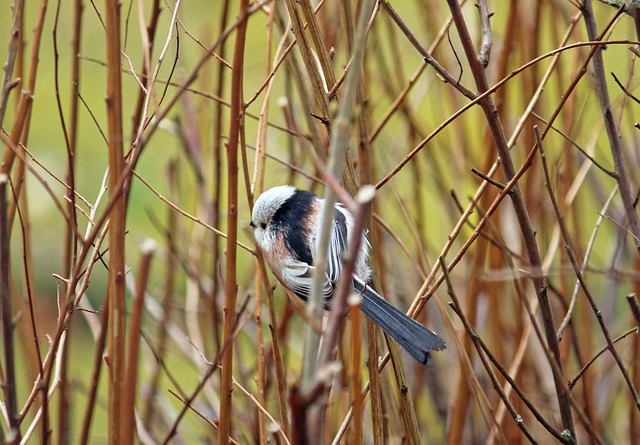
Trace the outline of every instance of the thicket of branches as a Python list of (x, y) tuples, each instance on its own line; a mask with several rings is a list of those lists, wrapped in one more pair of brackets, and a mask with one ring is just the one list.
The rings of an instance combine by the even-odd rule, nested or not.
[[(416, 0), (411, 2), (272, 0), (230, 2), (88, 1), (29, 2), (15, 0), (0, 12), (3, 81), (0, 97), (0, 265), (2, 417), (0, 443), (376, 443), (640, 443), (640, 352), (638, 291), (640, 286), (640, 225), (637, 208), (640, 182), (638, 73), (640, 11), (587, 1), (486, 2)], [(386, 339), (353, 307), (345, 321), (335, 310), (319, 324), (276, 283), (255, 247), (248, 224), (254, 199), (265, 189), (284, 182), (349, 201), (365, 183), (376, 186), (373, 206), (361, 206), (371, 240), (375, 287), (391, 301), (446, 338), (448, 349), (434, 354), (436, 367), (426, 370)]]

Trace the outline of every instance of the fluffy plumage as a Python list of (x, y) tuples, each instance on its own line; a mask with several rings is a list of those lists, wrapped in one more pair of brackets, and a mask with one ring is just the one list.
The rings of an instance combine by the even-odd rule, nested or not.
[[(311, 292), (317, 239), (316, 232), (325, 201), (311, 192), (300, 190), (292, 186), (284, 185), (267, 190), (256, 201), (253, 209), (251, 225), (258, 245), (277, 279), (302, 299), (306, 301)], [(370, 278), (370, 269), (367, 263), (370, 244), (363, 234), (362, 246), (357, 260), (353, 279), (354, 289), (362, 295), (361, 310), (366, 315), (421, 363), (430, 364), (430, 351), (446, 349), (445, 342), (433, 332), (391, 305), (367, 285)], [(330, 242), (322, 289), (326, 308), (329, 307), (334, 290), (342, 270), (342, 261), (353, 226), (353, 216), (342, 206), (337, 203), (331, 230)]]

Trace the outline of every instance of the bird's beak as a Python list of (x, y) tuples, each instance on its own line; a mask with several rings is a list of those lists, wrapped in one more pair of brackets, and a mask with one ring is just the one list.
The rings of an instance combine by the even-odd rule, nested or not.
[(250, 221), (249, 225), (253, 228), (254, 228), (256, 227), (254, 223), (252, 222), (254, 221)]

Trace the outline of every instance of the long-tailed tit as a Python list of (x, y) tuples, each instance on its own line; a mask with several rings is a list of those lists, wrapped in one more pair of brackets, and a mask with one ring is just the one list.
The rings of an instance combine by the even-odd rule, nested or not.
[[(292, 186), (285, 185), (272, 188), (260, 195), (253, 208), (251, 225), (258, 245), (277, 279), (305, 302), (311, 293), (314, 270), (314, 262), (320, 219), (325, 201), (310, 192), (300, 190)], [(364, 234), (362, 245), (356, 262), (353, 282), (354, 290), (362, 295), (361, 311), (420, 362), (429, 365), (430, 351), (446, 349), (445, 341), (431, 331), (390, 304), (366, 284), (370, 278), (370, 269), (367, 263), (369, 243)], [(336, 204), (332, 226), (326, 267), (324, 273), (322, 291), (326, 309), (329, 306), (343, 267), (342, 261), (353, 226), (353, 217), (342, 205)]]

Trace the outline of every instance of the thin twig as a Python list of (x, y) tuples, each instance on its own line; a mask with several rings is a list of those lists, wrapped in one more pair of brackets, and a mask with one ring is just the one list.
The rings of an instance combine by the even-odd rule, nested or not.
[[(535, 273), (532, 279), (542, 314), (545, 333), (549, 348), (561, 374), (563, 370), (563, 364), (559, 346), (556, 335), (556, 328), (547, 291), (548, 284), (546, 277), (541, 274), (541, 259), (538, 245), (528, 209), (525, 202), (519, 185), (516, 183), (510, 196), (530, 263)], [(459, 4), (454, 0), (447, 0), (450, 9), (477, 87), (480, 93), (484, 93), (489, 90), (489, 86), (485, 71), (480, 62), (475, 56), (472, 40)], [(516, 173), (502, 125), (498, 117), (497, 110), (491, 96), (487, 96), (479, 103), (482, 107), (501, 161), (507, 180), (511, 180)], [(561, 376), (553, 373), (554, 380), (562, 423), (568, 435), (574, 440), (576, 436), (568, 396), (562, 387)]]
[(640, 99), (639, 99), (628, 90), (620, 81), (615, 74), (615, 73), (611, 72), (611, 75), (616, 83), (621, 89), (625, 94), (625, 95), (633, 100), (637, 103), (640, 104)]
[[(141, 175), (134, 170), (133, 175), (137, 177), (142, 183), (162, 201), (166, 203), (169, 207), (184, 216), (209, 230), (217, 236), (228, 239), (228, 234), (225, 233), (208, 224), (200, 218), (189, 213), (163, 195), (154, 187)], [(253, 255), (257, 255), (255, 249), (239, 241), (235, 243), (244, 250)]]
[[(382, 179), (376, 184), (376, 188), (380, 188), (391, 179), (429, 143), (437, 135), (460, 116), (473, 107), (490, 96), (510, 80), (532, 66), (550, 57), (554, 57), (560, 53), (583, 46), (596, 47), (614, 44), (631, 44), (635, 42), (628, 40), (618, 40), (605, 42), (598, 41), (592, 42), (582, 42), (571, 44), (557, 48), (530, 61), (518, 68), (512, 71), (505, 77), (479, 95), (473, 100), (462, 107), (444, 121), (437, 127), (407, 154), (399, 164), (395, 167)], [(583, 76), (579, 76), (569, 88), (569, 92), (574, 88), (578, 80)], [(565, 94), (562, 96), (565, 101), (569, 96), (569, 94)], [(552, 124), (556, 116), (549, 120)], [(558, 112), (562, 107), (557, 107)], [(586, 59), (587, 63), (591, 56)], [(547, 131), (543, 131), (544, 136)]]
[(396, 12), (388, 1), (385, 0), (381, 2), (385, 10), (396, 24), (400, 28), (407, 38), (423, 57), (425, 62), (433, 67), (437, 73), (445, 82), (449, 83), (467, 98), (473, 101), (478, 95), (468, 88), (460, 83), (459, 79), (455, 79), (445, 68), (441, 66), (437, 60), (425, 49)]
[[(640, 256), (640, 219), (634, 205), (634, 198), (631, 181), (627, 171), (627, 166), (621, 140), (621, 136), (614, 121), (604, 68), (604, 63), (602, 53), (602, 48), (597, 48), (593, 57), (594, 78), (596, 86), (596, 90), (600, 103), (606, 130), (617, 176), (618, 185), (620, 190), (620, 196), (622, 200), (630, 229), (635, 238), (635, 246)], [(597, 31), (597, 27), (591, 0), (584, 0), (581, 10), (582, 10), (589, 39), (593, 41), (602, 40)], [(615, 17), (623, 13), (624, 8), (620, 6)]]
[[(602, 209), (599, 213), (599, 217), (594, 226), (591, 237), (589, 241), (583, 262), (581, 268), (581, 274), (585, 272), (588, 264), (588, 260), (592, 251), (598, 231), (604, 217), (602, 216), (607, 210), (618, 190), (617, 185), (607, 199)], [(565, 316), (558, 329), (557, 336), (559, 341), (562, 340), (564, 331), (569, 324), (571, 320), (577, 300), (580, 284), (579, 280), (576, 280), (573, 293)]]
[(545, 184), (564, 240), (566, 250), (575, 274), (586, 297), (595, 315), (601, 330), (607, 343), (608, 348), (612, 355), (622, 374), (624, 379), (628, 386), (637, 409), (640, 411), (640, 398), (629, 373), (615, 347), (611, 336), (603, 318), (602, 312), (598, 307), (593, 296), (586, 283), (578, 263), (575, 252), (571, 244), (571, 238), (564, 222), (564, 218), (560, 211), (557, 201), (553, 192), (545, 154), (539, 132), (535, 127), (545, 179)]
[[(609, 345), (605, 343), (605, 346), (598, 351), (580, 370), (573, 379), (569, 380), (568, 383), (569, 388), (573, 388), (582, 377), (584, 374), (597, 359), (603, 354), (610, 349)], [(637, 327), (627, 331), (612, 341), (613, 344), (617, 343), (632, 334), (639, 335), (639, 330)]]
[[(186, 400), (180, 395), (171, 389), (168, 389), (169, 393), (179, 400), (186, 407), (195, 413), (201, 418), (211, 425), (213, 427), (218, 430), (219, 424), (214, 421), (207, 416), (198, 409), (191, 403), (187, 400)], [(229, 444), (236, 445), (240, 445), (240, 443), (231, 436), (229, 439)]]
[(546, 125), (552, 130), (560, 135), (574, 147), (584, 156), (599, 169), (612, 178), (616, 179), (616, 173), (607, 168), (595, 159), (595, 157), (590, 154), (572, 139), (569, 135), (565, 134), (562, 130), (553, 125), (549, 121), (545, 119), (537, 113), (533, 112), (532, 115)]
[(87, 393), (87, 400), (82, 423), (82, 427), (79, 442), (80, 445), (85, 445), (90, 443), (90, 430), (95, 409), (95, 403), (98, 396), (99, 381), (103, 368), (104, 349), (106, 344), (106, 340), (108, 331), (108, 312), (106, 305), (99, 311), (100, 317), (100, 332), (95, 341), (95, 350), (93, 360), (93, 370), (90, 381), (89, 389)]
[[(477, 351), (482, 363), (492, 382), (494, 389), (502, 399), (517, 425), (532, 443), (537, 443), (524, 423), (522, 418), (503, 391), (497, 378), (485, 356), (479, 342), (479, 337), (471, 325), (464, 313), (455, 292), (447, 270), (446, 262), (440, 257), (440, 263), (447, 286), (448, 295), (453, 299), (451, 306), (460, 318)], [(562, 441), (562, 436), (549, 427), (548, 424), (541, 422), (557, 439)], [(537, 420), (543, 420), (541, 417)]]
[(235, 316), (236, 324), (233, 329), (232, 337), (223, 343), (214, 360), (207, 361), (210, 363), (206, 372), (201, 378), (196, 387), (189, 396), (184, 398), (184, 406), (175, 418), (170, 428), (163, 441), (159, 442), (163, 445), (169, 444), (177, 433), (177, 430), (185, 415), (187, 410), (190, 409), (193, 403), (211, 377), (220, 369), (221, 359), (230, 344), (234, 341), (236, 336), (242, 331), (248, 319), (244, 320), (240, 317), (245, 311), (248, 298), (247, 298), (240, 310)]

